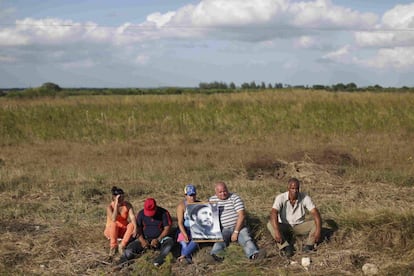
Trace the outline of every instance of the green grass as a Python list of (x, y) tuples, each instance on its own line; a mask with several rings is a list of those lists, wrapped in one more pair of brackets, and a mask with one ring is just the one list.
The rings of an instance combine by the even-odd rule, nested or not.
[(49, 99), (37, 100), (33, 103), (21, 103), (17, 100), (0, 99), (0, 139), (3, 144), (61, 139), (75, 141), (102, 142), (108, 140), (120, 140), (139, 139), (146, 135), (155, 135), (159, 133), (166, 135), (183, 135), (197, 138), (202, 135), (226, 137), (231, 136), (274, 135), (283, 132), (305, 135), (347, 135), (358, 132), (395, 132), (412, 133), (414, 129), (414, 96), (410, 94), (401, 94), (397, 97), (392, 94), (336, 94), (298, 91), (296, 92), (275, 92), (247, 93), (215, 95), (133, 96), (124, 97), (120, 96), (107, 97), (99, 96), (92, 98)]

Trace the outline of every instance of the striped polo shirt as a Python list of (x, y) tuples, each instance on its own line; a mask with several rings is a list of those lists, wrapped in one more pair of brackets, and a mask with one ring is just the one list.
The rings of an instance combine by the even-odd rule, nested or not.
[(222, 228), (234, 228), (236, 224), (238, 217), (238, 211), (241, 211), (245, 209), (244, 204), (242, 200), (238, 195), (233, 193), (229, 193), (229, 197), (225, 200), (221, 200), (215, 195), (210, 197), (209, 201), (218, 203), (220, 223)]

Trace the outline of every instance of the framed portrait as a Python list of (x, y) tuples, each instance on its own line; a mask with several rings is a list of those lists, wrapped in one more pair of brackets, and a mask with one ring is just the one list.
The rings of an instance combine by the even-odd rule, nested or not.
[(187, 213), (190, 218), (190, 230), (192, 239), (196, 242), (210, 242), (223, 241), (222, 234), (220, 230), (219, 211), (218, 204), (213, 202), (198, 202), (196, 203), (192, 203), (187, 205)]

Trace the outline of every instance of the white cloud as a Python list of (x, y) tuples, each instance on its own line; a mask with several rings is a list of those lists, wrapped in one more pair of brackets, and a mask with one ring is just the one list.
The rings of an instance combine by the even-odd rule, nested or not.
[(364, 28), (371, 27), (377, 22), (377, 16), (372, 13), (362, 13), (338, 6), (336, 6), (329, 0), (317, 0), (315, 1), (310, 1), (294, 3), (290, 6), (289, 10), (293, 18), (292, 23), (296, 26), (302, 28), (320, 28), (324, 29), (337, 28), (341, 29), (356, 28)]
[(64, 20), (52, 18), (49, 18), (38, 20), (30, 18), (25, 19), (16, 21), (16, 32), (26, 37), (28, 41), (38, 44), (59, 44), (67, 42), (81, 39), (83, 32), (84, 34), (85, 28), (79, 23), (77, 23), (70, 20)]
[(196, 5), (187, 5), (179, 9), (165, 13), (156, 12), (148, 15), (146, 21), (139, 24), (125, 23), (116, 28), (99, 26), (93, 22), (82, 23), (56, 18), (35, 19), (29, 18), (17, 20), (15, 29), (0, 29), (0, 37), (10, 45), (22, 45), (30, 43), (43, 44), (65, 44), (78, 41), (88, 43), (105, 42), (117, 45), (133, 44), (149, 40), (155, 40), (173, 38), (199, 38), (203, 36), (207, 39), (219, 38), (224, 40), (263, 41), (300, 35), (312, 28), (324, 29), (328, 26), (340, 29), (358, 26), (372, 26), (376, 20), (375, 15), (368, 13), (361, 13), (334, 5), (328, 0), (321, 0), (300, 2), (285, 0), (202, 0)]
[(175, 14), (175, 12), (168, 12), (164, 14), (157, 12), (158, 13), (153, 13), (147, 16), (147, 20), (148, 22), (152, 22), (158, 27), (156, 28), (160, 28), (162, 27), (170, 21), (171, 21), (171, 19)]
[(398, 5), (384, 14), (382, 20), (384, 27), (389, 28), (414, 28), (414, 3), (406, 5)]
[(87, 41), (89, 40), (95, 42), (107, 42), (111, 40), (113, 36), (113, 33), (111, 28), (101, 27), (97, 24), (93, 22), (87, 22), (84, 27), (82, 38), (86, 40)]
[(351, 47), (350, 45), (346, 45), (340, 48), (335, 51), (329, 53), (323, 56), (322, 59), (331, 61), (344, 64), (349, 64), (353, 62), (354, 60), (352, 57)]
[(390, 67), (398, 69), (406, 69), (414, 66), (414, 49), (412, 45), (414, 45), (414, 2), (413, 4), (403, 5), (398, 5), (385, 13), (382, 18), (380, 23), (372, 31), (358, 32), (355, 33), (355, 39), (356, 43), (359, 47), (366, 48), (378, 49), (374, 56), (371, 58), (364, 58), (359, 60), (358, 64), (369, 67), (382, 69), (385, 68)]
[(0, 47), (3, 46), (10, 46), (23, 45), (27, 45), (29, 42), (29, 37), (19, 33), (14, 30), (10, 28), (6, 28), (8, 29), (0, 29)]
[(384, 14), (380, 23), (376, 28), (371, 31), (359, 32), (355, 32), (355, 39), (358, 45), (362, 47), (386, 47), (409, 46), (414, 44), (414, 3), (407, 5), (398, 5)]
[(359, 61), (360, 64), (368, 67), (379, 68), (383, 69), (384, 68), (391, 67), (397, 69), (401, 69), (403, 70), (414, 66), (414, 47), (397, 47), (392, 49), (380, 49), (375, 57), (370, 59), (364, 59)]
[(345, 29), (367, 27), (372, 27), (377, 21), (377, 15), (370, 13), (362, 13), (345, 8), (333, 5), (330, 0), (321, 0), (301, 2), (285, 0), (251, 0), (247, 1), (237, 0), (204, 0), (196, 5), (189, 5), (177, 10), (175, 14), (171, 18), (170, 22), (162, 22), (165, 27), (183, 27), (182, 32), (192, 32), (196, 30), (201, 33), (206, 33), (213, 37), (222, 37), (222, 32), (227, 31), (226, 37), (230, 37), (237, 40), (268, 40), (279, 37), (293, 36), (314, 29), (323, 30), (327, 28)]
[(296, 48), (311, 48), (317, 44), (317, 42), (315, 38), (310, 36), (302, 36), (296, 40), (294, 44)]
[(224, 26), (235, 26), (264, 23), (271, 21), (276, 16), (284, 13), (288, 6), (288, 1), (284, 0), (251, 0), (247, 1), (233, 0), (203, 0), (191, 11), (186, 9), (186, 13), (190, 11), (189, 18), (191, 19), (191, 23), (197, 26), (211, 27)]

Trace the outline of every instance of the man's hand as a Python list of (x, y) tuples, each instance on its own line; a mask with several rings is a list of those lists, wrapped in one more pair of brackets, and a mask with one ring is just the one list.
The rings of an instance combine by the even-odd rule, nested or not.
[(321, 236), (321, 232), (317, 230), (316, 231), (314, 235), (314, 240), (315, 238), (314, 242), (317, 243), (320, 241)]
[(234, 242), (238, 240), (238, 236), (240, 234), (237, 232), (233, 232), (231, 236), (231, 241)]
[(280, 231), (275, 231), (275, 241), (279, 243), (282, 243), (283, 239), (280, 233)]
[(273, 208), (272, 207), (271, 214), (271, 224), (274, 231), (274, 238), (276, 242), (281, 243), (283, 242), (283, 238), (280, 231), (279, 226), (278, 218), (279, 214), (277, 210)]
[(150, 245), (148, 241), (142, 237), (142, 234), (139, 238), (140, 243), (143, 248), (145, 249), (149, 248), (149, 244)]
[(159, 243), (158, 239), (152, 239), (151, 242), (151, 247), (154, 248), (158, 248)]
[(322, 222), (320, 214), (318, 209), (317, 208), (313, 208), (310, 212), (311, 214), (314, 218), (316, 229), (314, 236), (315, 241), (314, 242), (316, 243), (320, 241), (321, 235), (321, 231), (322, 227), (321, 226)]

